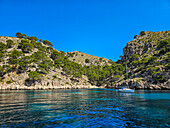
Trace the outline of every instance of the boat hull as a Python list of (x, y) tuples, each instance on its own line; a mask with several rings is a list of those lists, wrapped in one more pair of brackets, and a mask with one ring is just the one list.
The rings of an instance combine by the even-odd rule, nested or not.
[(119, 89), (118, 93), (119, 92), (126, 93), (134, 93), (136, 91), (132, 89)]

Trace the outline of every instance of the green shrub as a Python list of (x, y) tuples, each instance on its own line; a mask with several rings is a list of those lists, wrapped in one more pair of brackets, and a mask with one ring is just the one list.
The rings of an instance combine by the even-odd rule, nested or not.
[(11, 64), (18, 65), (19, 63), (19, 59), (9, 59), (9, 64)]
[(73, 57), (74, 55), (74, 53), (67, 53), (68, 57)]
[(46, 53), (47, 49), (45, 46), (42, 46), (38, 49), (41, 51), (45, 53)]
[(135, 35), (134, 38), (135, 40), (137, 37), (137, 35)]
[(29, 78), (25, 79), (25, 85), (28, 86), (35, 85), (36, 80), (37, 82), (41, 82), (41, 81), (43, 77), (43, 75), (38, 73), (37, 71), (32, 71), (28, 74)]
[(49, 72), (49, 68), (47, 64), (39, 64), (37, 70), (38, 73), (47, 74)]
[(7, 47), (4, 43), (0, 42), (0, 50), (1, 52), (7, 49)]
[(44, 40), (43, 42), (44, 44), (49, 46), (53, 46), (53, 44), (47, 40)]
[(166, 49), (167, 48), (161, 48), (158, 54), (159, 55), (163, 55), (167, 52)]
[(21, 38), (27, 38), (26, 34), (22, 34), (19, 32), (17, 32), (16, 35), (16, 37)]
[(89, 59), (85, 59), (85, 63), (89, 63), (91, 61)]
[(69, 85), (69, 83), (68, 82), (64, 83)]
[(164, 40), (158, 43), (158, 48), (170, 48), (170, 42), (168, 40)]
[(38, 48), (38, 49), (42, 47), (43, 46), (40, 42), (32, 41), (30, 42), (33, 44), (34, 48)]
[(35, 81), (36, 81), (40, 80), (43, 76), (44, 75), (40, 74), (36, 71), (32, 71), (27, 75), (29, 75), (29, 79)]
[(53, 79), (56, 79), (58, 77), (55, 75), (53, 75)]
[(12, 48), (14, 44), (13, 40), (10, 40), (10, 39), (6, 41), (7, 43), (7, 45), (6, 45), (8, 48)]
[(22, 39), (21, 42), (21, 44), (25, 43), (29, 43), (31, 42), (27, 39)]
[(44, 60), (44, 62), (43, 60), (41, 64), (45, 64), (48, 65), (49, 69), (51, 67), (53, 67), (53, 61), (49, 60)]
[(103, 58), (99, 58), (99, 61), (102, 62)]
[(154, 83), (156, 83), (161, 82), (161, 83), (165, 81), (165, 76), (163, 75), (157, 74), (155, 78), (154, 79)]
[(13, 82), (10, 80), (5, 83), (10, 84)]
[(51, 57), (53, 60), (58, 59), (64, 59), (65, 56), (64, 53), (61, 53), (56, 50), (54, 50), (51, 55)]
[(38, 41), (38, 38), (36, 37), (31, 36), (30, 38), (28, 35), (27, 39), (31, 40)]
[(38, 52), (33, 52), (35, 53), (31, 55), (31, 56), (33, 60), (33, 62), (37, 63), (47, 59), (47, 55), (41, 51), (36, 51)]
[(148, 63), (149, 59), (150, 58), (144, 58), (140, 61), (141, 65), (142, 63), (143, 65)]
[(144, 36), (145, 34), (144, 30), (143, 32), (142, 30), (140, 33), (141, 36)]
[(18, 73), (23, 73), (27, 70), (29, 66), (28, 67), (28, 62), (23, 62), (25, 61), (20, 60), (19, 65), (17, 72)]
[(47, 47), (46, 50), (48, 54), (51, 54), (53, 52), (53, 48), (51, 47)]
[(168, 63), (170, 63), (170, 55), (169, 55), (166, 57), (162, 59)]
[(24, 53), (27, 53), (32, 52), (33, 48), (33, 44), (29, 43), (23, 43), (21, 48)]
[(28, 64), (32, 63), (32, 58), (29, 56), (25, 56), (20, 59), (20, 63)]
[(22, 34), (19, 32), (17, 32), (16, 35), (16, 37), (21, 38), (22, 38)]
[(49, 84), (49, 82), (47, 82), (47, 87)]
[(148, 67), (147, 70), (149, 74), (149, 75), (153, 75), (159, 72), (157, 71), (160, 71), (160, 68), (156, 67)]
[(47, 64), (39, 64), (38, 67), (45, 69), (47, 72), (49, 69), (49, 68)]
[(5, 70), (4, 67), (0, 66), (0, 77), (1, 77), (5, 74)]
[(60, 68), (62, 65), (62, 59), (57, 59), (55, 60), (54, 61), (54, 65), (56, 68)]
[(24, 43), (30, 43), (30, 41), (26, 39), (22, 39), (18, 46), (18, 49), (21, 49)]
[(17, 59), (23, 55), (24, 54), (20, 51), (15, 50), (13, 51), (12, 51), (10, 55), (9, 55), (11, 59)]
[(134, 55), (131, 55), (130, 60), (130, 62), (137, 60), (139, 57), (140, 56), (136, 54), (132, 54)]
[(165, 71), (170, 71), (170, 64), (169, 62), (166, 66), (165, 64)]
[(136, 61), (132, 61), (131, 64), (132, 66), (137, 67), (140, 63), (140, 61), (138, 60), (134, 60)]
[(0, 52), (0, 62), (3, 61), (4, 53)]
[(155, 56), (153, 56), (149, 58), (148, 63), (148, 64), (152, 65), (150, 64), (154, 64), (154, 63), (158, 58)]
[(170, 54), (170, 52), (166, 52), (168, 53), (164, 54), (169, 56)]
[(116, 75), (112, 78), (112, 82), (119, 80), (120, 76), (121, 75)]

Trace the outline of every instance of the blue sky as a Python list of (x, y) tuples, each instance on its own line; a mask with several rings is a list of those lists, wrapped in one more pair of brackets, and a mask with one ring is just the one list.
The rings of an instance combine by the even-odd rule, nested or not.
[(138, 34), (142, 31), (163, 31), (170, 30), (170, 0), (103, 0), (0, 0), (0, 36), (15, 36), (15, 33), (18, 32), (24, 33), (29, 36), (35, 36), (40, 39), (52, 41), (55, 49), (60, 50), (67, 52), (76, 51), (80, 51), (92, 55), (103, 57), (117, 61), (119, 57), (123, 52), (123, 48), (127, 42), (133, 40), (134, 35)]

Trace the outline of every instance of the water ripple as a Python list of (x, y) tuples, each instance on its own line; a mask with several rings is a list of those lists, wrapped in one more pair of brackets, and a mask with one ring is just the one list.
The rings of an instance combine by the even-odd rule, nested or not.
[(0, 92), (0, 127), (18, 128), (25, 127), (31, 127), (29, 128), (38, 127), (48, 128), (57, 127), (65, 127), (69, 128), (72, 127), (76, 128), (85, 127), (91, 128), (98, 127), (116, 127), (120, 128), (131, 127), (170, 127), (170, 92), (168, 91), (165, 92), (161, 91), (136, 91), (135, 94), (126, 94), (122, 93), (120, 94), (114, 89), (88, 89), (68, 90), (64, 90), (60, 89), (58, 90), (9, 90)]

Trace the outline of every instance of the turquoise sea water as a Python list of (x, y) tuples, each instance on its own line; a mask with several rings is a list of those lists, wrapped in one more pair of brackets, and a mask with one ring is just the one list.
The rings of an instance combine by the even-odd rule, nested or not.
[(100, 127), (105, 128), (134, 128), (132, 127), (139, 128), (143, 127), (150, 128), (163, 128), (170, 127), (170, 91), (159, 91), (137, 90), (134, 94), (126, 93), (118, 93), (117, 90), (111, 89), (88, 89), (68, 90), (64, 90), (58, 89), (60, 90), (12, 90), (0, 91), (0, 124), (1, 128), (7, 128), (5, 127), (15, 128), (15, 127), (19, 128), (23, 127), (38, 128), (40, 127), (45, 128), (59, 128), (57, 127), (80, 128), (87, 127), (92, 128), (96, 128)]

